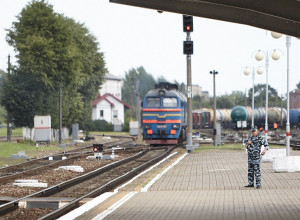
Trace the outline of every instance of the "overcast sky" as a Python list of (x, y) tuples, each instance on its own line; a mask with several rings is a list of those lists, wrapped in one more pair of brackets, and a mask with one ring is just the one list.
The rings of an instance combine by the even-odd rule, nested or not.
[[(182, 15), (166, 12), (160, 14), (153, 10), (111, 3), (107, 0), (49, 0), (48, 2), (53, 5), (55, 11), (84, 24), (96, 38), (100, 45), (100, 51), (104, 53), (107, 68), (111, 74), (123, 77), (125, 73), (132, 68), (143, 66), (147, 72), (153, 74), (155, 78), (163, 76), (170, 81), (186, 82), (186, 57), (183, 53), (183, 42), (186, 38), (186, 34), (182, 30)], [(254, 59), (255, 50), (271, 51), (279, 48), (282, 52), (281, 59), (277, 61), (270, 59), (269, 74), (269, 84), (278, 90), (279, 94), (285, 94), (287, 90), (287, 55), (284, 35), (278, 40), (271, 37), (270, 32), (265, 30), (243, 25), (209, 19), (194, 17), (194, 31), (191, 35), (194, 45), (194, 53), (192, 57), (192, 83), (201, 86), (204, 91), (208, 91), (212, 96), (213, 86), (212, 76), (208, 73), (213, 69), (219, 72), (216, 78), (217, 95), (228, 94), (235, 90), (244, 91), (252, 87), (252, 77), (243, 75), (243, 67), (248, 66), (257, 68), (265, 65), (264, 61), (259, 62)], [(11, 27), (12, 23), (25, 5), (31, 1), (25, 0), (1, 1), (0, 16), (0, 69), (7, 69), (7, 54), (14, 55), (13, 48), (9, 47), (5, 40), (6, 34), (5, 30)], [(295, 89), (297, 84), (300, 80), (300, 40), (292, 37), (292, 45), (290, 51), (290, 90)], [(265, 71), (261, 76), (255, 75), (255, 83), (266, 83)], [(13, 57), (12, 62), (16, 62)]]

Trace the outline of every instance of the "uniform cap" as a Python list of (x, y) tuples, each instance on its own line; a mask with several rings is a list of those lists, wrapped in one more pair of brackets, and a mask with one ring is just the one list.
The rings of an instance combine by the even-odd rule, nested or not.
[(252, 126), (251, 129), (251, 131), (256, 131), (257, 130), (257, 126)]

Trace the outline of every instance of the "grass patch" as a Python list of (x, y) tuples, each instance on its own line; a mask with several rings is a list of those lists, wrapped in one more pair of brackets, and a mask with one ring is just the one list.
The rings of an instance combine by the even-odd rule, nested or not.
[(90, 132), (91, 137), (93, 135), (104, 135), (102, 134), (106, 135), (110, 135), (121, 136), (130, 136), (129, 132), (112, 132), (96, 131), (92, 131), (94, 132)]
[[(12, 136), (21, 136), (23, 135), (23, 131), (22, 128), (14, 128), (16, 129), (12, 129)], [(0, 130), (0, 136), (7, 136), (7, 128), (5, 127), (1, 127)]]
[(30, 158), (36, 158), (41, 157), (45, 155), (50, 155), (55, 153), (64, 151), (64, 149), (60, 148), (61, 147), (51, 145), (47, 146), (43, 145), (39, 145), (39, 147), (37, 150), (34, 143), (27, 141), (21, 141), (21, 143), (11, 142), (0, 142), (0, 167), (2, 167), (6, 165), (11, 165), (21, 163), (27, 160), (28, 159), (11, 159), (11, 155), (14, 154), (18, 154), (19, 151), (24, 151), (27, 157)]

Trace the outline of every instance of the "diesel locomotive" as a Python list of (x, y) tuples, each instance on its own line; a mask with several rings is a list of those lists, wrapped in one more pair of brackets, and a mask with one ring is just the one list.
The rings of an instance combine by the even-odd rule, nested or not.
[(153, 145), (164, 144), (176, 144), (186, 138), (187, 118), (187, 98), (178, 88), (177, 84), (163, 83), (162, 82), (156, 85), (155, 84), (155, 89), (150, 90), (145, 96), (142, 102), (142, 121), (143, 137), (146, 143)]

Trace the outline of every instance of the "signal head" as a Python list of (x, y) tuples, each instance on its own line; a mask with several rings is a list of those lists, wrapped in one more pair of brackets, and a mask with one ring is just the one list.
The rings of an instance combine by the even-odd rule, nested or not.
[(193, 32), (193, 16), (183, 15), (183, 31), (186, 32)]

